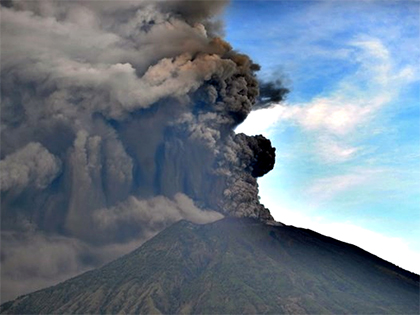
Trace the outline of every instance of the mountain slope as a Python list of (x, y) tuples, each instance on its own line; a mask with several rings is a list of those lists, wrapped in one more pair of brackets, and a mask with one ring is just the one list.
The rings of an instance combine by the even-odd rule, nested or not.
[(2, 313), (231, 313), (309, 313), (417, 314), (419, 310), (419, 276), (399, 268), (354, 246), (326, 237), (314, 232), (289, 226), (272, 226), (248, 219), (233, 219), (229, 218), (207, 225), (197, 225), (184, 221), (176, 223), (133, 252), (101, 268), (86, 273), (55, 286), (26, 295), (0, 306)]

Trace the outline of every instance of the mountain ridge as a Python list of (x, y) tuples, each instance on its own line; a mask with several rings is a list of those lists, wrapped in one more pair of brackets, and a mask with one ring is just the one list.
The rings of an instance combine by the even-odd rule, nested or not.
[(1, 305), (1, 313), (365, 313), (393, 313), (416, 314), (419, 309), (419, 276), (396, 266), (353, 245), (342, 242), (310, 230), (284, 225), (268, 225), (252, 219), (227, 218), (202, 226), (182, 220), (166, 229), (134, 251), (100, 268), (92, 270), (54, 286), (25, 295)]

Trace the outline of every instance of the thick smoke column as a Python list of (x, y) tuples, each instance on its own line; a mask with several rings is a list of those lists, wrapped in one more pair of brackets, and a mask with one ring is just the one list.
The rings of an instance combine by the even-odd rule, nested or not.
[(2, 254), (2, 300), (51, 284), (89, 268), (95, 267), (135, 247), (170, 224), (183, 218), (200, 223), (212, 222), (225, 215), (253, 217), (272, 221), (271, 213), (259, 203), (257, 179), (273, 168), (275, 152), (269, 141), (261, 136), (235, 135), (233, 129), (247, 117), (259, 97), (258, 84), (254, 73), (260, 68), (246, 56), (235, 52), (228, 43), (219, 38), (220, 23), (213, 18), (224, 6), (224, 1), (8, 1), (1, 8), (1, 89), (2, 97), (1, 132)]

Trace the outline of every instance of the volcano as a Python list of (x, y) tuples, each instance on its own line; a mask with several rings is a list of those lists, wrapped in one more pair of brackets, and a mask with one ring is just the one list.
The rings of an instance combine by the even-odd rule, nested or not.
[(198, 225), (183, 220), (172, 225), (134, 251), (98, 269), (93, 270), (54, 286), (20, 297), (1, 306), (1, 312), (18, 314), (45, 313), (140, 313), (147, 314), (156, 313), (173, 314), (178, 313), (237, 314), (241, 313), (346, 314), (419, 314), (419, 276), (396, 266), (355, 246), (330, 238), (309, 230), (273, 222), (265, 223), (251, 218), (226, 218), (210, 224)]

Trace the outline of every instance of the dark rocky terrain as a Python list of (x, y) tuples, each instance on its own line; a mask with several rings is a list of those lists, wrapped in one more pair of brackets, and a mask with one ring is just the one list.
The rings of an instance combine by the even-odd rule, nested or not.
[(419, 276), (404, 270), (359, 248), (316, 233), (312, 231), (283, 225), (269, 225), (250, 219), (239, 219), (227, 218), (208, 225), (197, 225), (184, 221), (180, 221), (162, 232), (133, 252), (101, 268), (91, 271), (52, 287), (22, 296), (1, 306), (1, 312), (22, 314), (37, 313), (49, 314), (54, 313), (141, 313), (145, 314), (158, 313), (172, 314), (176, 313), (237, 314), (243, 313), (354, 314), (419, 314)]

